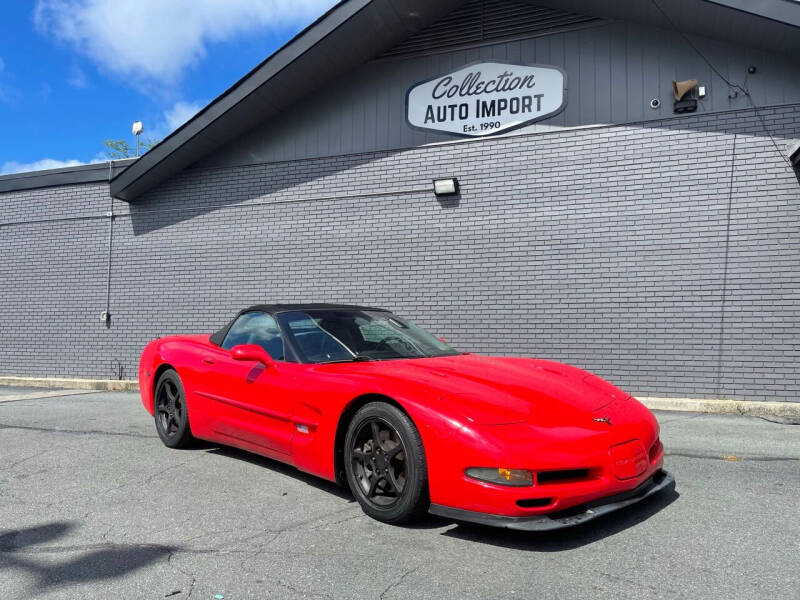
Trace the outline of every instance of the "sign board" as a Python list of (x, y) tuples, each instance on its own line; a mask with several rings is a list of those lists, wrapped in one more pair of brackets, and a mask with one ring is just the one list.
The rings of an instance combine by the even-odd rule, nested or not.
[(566, 76), (558, 67), (534, 65), (529, 66), (490, 62), (481, 62), (415, 85), (408, 90), (406, 104), (406, 119), (412, 127), (467, 136), (485, 136), (504, 132), (559, 113), (566, 104)]

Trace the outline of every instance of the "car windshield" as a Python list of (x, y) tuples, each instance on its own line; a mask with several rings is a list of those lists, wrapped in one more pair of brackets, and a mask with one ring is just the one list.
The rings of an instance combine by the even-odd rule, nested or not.
[(286, 337), (292, 341), (304, 362), (317, 363), (368, 360), (382, 360), (452, 356), (460, 353), (443, 341), (413, 324), (388, 312), (380, 311), (329, 309), (285, 312), (276, 315)]

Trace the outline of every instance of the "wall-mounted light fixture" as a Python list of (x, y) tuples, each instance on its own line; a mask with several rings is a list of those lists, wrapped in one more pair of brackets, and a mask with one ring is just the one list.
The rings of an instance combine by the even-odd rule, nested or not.
[(434, 193), (437, 197), (454, 195), (458, 193), (459, 189), (457, 178), (445, 178), (441, 179), (433, 179)]
[(794, 168), (800, 168), (800, 140), (794, 141), (787, 144), (787, 154), (791, 163)]
[(788, 154), (789, 161), (800, 183), (800, 141), (796, 141), (789, 144), (787, 155)]

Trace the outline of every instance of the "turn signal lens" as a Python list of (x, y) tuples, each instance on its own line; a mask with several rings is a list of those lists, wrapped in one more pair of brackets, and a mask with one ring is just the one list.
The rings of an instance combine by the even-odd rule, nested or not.
[(465, 472), (467, 476), (479, 480), (500, 485), (520, 487), (533, 485), (533, 477), (531, 472), (527, 470), (503, 468), (468, 468)]

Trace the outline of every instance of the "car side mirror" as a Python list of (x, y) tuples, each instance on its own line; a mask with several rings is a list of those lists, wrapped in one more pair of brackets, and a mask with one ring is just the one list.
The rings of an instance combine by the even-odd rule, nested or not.
[(256, 361), (261, 363), (266, 367), (273, 367), (275, 363), (274, 359), (260, 346), (253, 344), (242, 344), (233, 347), (230, 351), (232, 358), (239, 361)]

